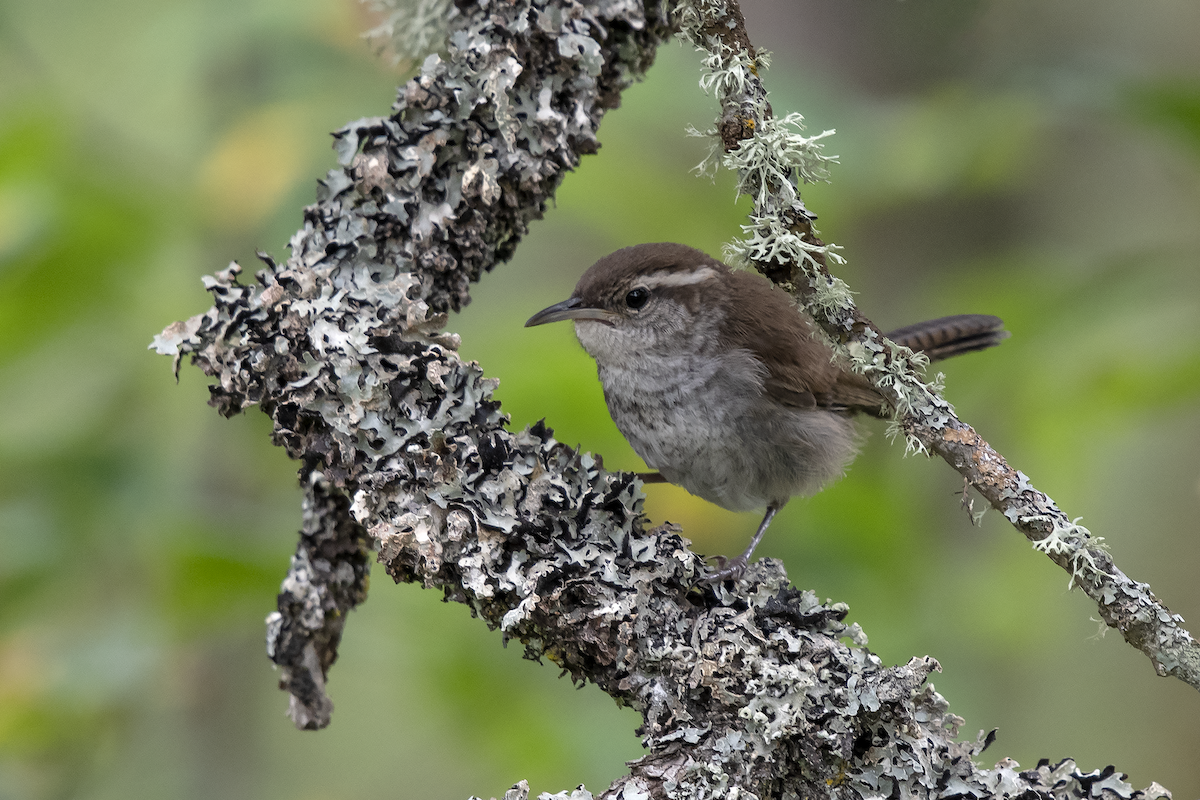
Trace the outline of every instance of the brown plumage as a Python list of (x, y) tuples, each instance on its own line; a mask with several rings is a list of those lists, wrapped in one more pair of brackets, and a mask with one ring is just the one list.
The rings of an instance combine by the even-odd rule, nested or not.
[[(730, 305), (753, 313), (726, 316), (720, 332), (735, 346), (749, 349), (769, 370), (764, 390), (780, 403), (798, 408), (829, 408), (878, 414), (887, 412), (884, 400), (868, 381), (833, 360), (831, 351), (815, 333), (815, 322), (796, 307), (791, 297), (755, 272), (732, 270), (724, 263), (696, 249), (673, 243), (654, 243), (620, 249), (600, 260), (580, 278), (574, 294), (586, 307), (599, 308), (616, 305), (637, 276), (661, 272), (678, 275), (692, 272), (698, 267), (708, 267), (722, 276), (724, 300)], [(889, 339), (926, 355), (933, 361), (994, 346), (1009, 335), (998, 316), (974, 314), (944, 317), (907, 326), (886, 334)], [(663, 287), (660, 291), (685, 306), (692, 314), (701, 313), (704, 304), (702, 283)]]
[[(856, 413), (885, 414), (885, 399), (861, 376), (851, 371), (816, 334), (815, 324), (785, 293), (757, 274), (734, 270), (694, 248), (662, 242), (625, 248), (600, 259), (581, 277), (571, 297), (536, 314), (526, 326), (572, 319), (581, 344), (595, 358), (611, 416), (639, 455), (669, 481), (728, 509), (743, 510), (766, 506), (768, 511), (748, 550), (710, 578), (737, 577), (776, 511), (793, 495), (813, 493), (842, 473), (857, 451), (857, 437), (851, 418)], [(964, 314), (910, 326), (891, 334), (898, 343), (927, 351), (932, 359), (992, 346), (1006, 335), (996, 317)]]

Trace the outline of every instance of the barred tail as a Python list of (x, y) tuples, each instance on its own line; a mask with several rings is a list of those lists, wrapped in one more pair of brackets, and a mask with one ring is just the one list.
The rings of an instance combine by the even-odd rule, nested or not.
[(997, 317), (989, 315), (969, 314), (944, 317), (904, 327), (886, 334), (888, 338), (911, 349), (924, 352), (932, 362), (968, 352), (989, 348), (997, 345), (1011, 334), (1003, 329), (1003, 321)]

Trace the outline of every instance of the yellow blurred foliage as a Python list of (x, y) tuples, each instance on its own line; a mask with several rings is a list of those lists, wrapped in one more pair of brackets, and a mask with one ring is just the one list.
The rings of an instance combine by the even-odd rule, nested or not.
[[(43, 691), (48, 677), (46, 664), (38, 654), (37, 649), (28, 631), (17, 631), (0, 641), (0, 706), (8, 706), (11, 702), (13, 708)], [(0, 732), (3, 732), (5, 715), (0, 717)]]
[(277, 207), (286, 195), (299, 181), (308, 179), (305, 148), (299, 138), (307, 112), (301, 104), (283, 103), (259, 108), (239, 120), (219, 141), (199, 170), (198, 191), (206, 215), (215, 226), (248, 230), (256, 226)]
[(26, 184), (0, 185), (0, 265), (14, 259), (28, 246), (35, 242), (49, 219), (52, 203), (44, 187)]

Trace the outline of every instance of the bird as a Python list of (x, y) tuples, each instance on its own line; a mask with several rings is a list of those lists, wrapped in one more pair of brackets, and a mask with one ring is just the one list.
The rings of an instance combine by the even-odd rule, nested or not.
[[(784, 291), (756, 272), (735, 269), (697, 249), (677, 243), (646, 243), (623, 248), (600, 259), (583, 273), (570, 297), (531, 316), (526, 328), (571, 319), (580, 345), (595, 361), (610, 416), (634, 450), (654, 472), (643, 476), (647, 482), (667, 481), (732, 512), (765, 509), (765, 514), (746, 551), (731, 559), (718, 557), (717, 569), (703, 577), (708, 583), (741, 578), (774, 516), (794, 496), (811, 496), (842, 475), (857, 454), (862, 439), (853, 418), (860, 413), (881, 418), (890, 414), (887, 400), (861, 375), (854, 372), (817, 333), (816, 323)], [(945, 317), (895, 330), (886, 336), (935, 360), (996, 345), (1009, 334), (997, 316), (970, 314)]]

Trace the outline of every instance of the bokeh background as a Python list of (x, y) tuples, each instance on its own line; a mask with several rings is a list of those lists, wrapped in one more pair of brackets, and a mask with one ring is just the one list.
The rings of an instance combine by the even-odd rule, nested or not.
[[(351, 617), (329, 688), (338, 709), (327, 731), (295, 732), (263, 649), (263, 624), (294, 545), (300, 506), (294, 464), (270, 444), (264, 415), (218, 418), (198, 370), (185, 366), (176, 386), (167, 360), (145, 351), (156, 331), (209, 307), (199, 279), (236, 258), (252, 270), (257, 246), (278, 257), (333, 157), (327, 133), (352, 118), (385, 113), (404, 74), (358, 36), (375, 22), (355, 0), (3, 0), (0, 4), (0, 798), (298, 798), (495, 796), (522, 777), (538, 792), (608, 784), (639, 751), (635, 716), (589, 686), (577, 689), (435, 595), (376, 574), (370, 600)], [(945, 364), (948, 397), (993, 445), (1110, 545), (1118, 562), (1200, 630), (1200, 5), (1191, 0), (744, 0), (751, 37), (777, 55), (767, 79), (776, 111), (801, 110), (815, 131), (835, 128), (833, 182), (805, 192), (826, 238), (845, 247), (844, 275), (867, 313), (885, 328), (948, 313), (984, 311), (1004, 316), (1014, 337), (998, 349)], [(1156, 779), (1184, 799), (1200, 796), (1200, 695), (1177, 681), (1156, 678), (1146, 660), (1096, 623), (1097, 610), (995, 513), (972, 527), (956, 475), (944, 463), (902, 456), (876, 423), (865, 452), (842, 482), (813, 500), (792, 502), (759, 552), (785, 560), (795, 583), (846, 603), (886, 663), (932, 653), (945, 669), (934, 681), (966, 723), (963, 733), (1000, 729), (984, 760), (1075, 757), (1086, 770), (1116, 763), (1139, 788)], [(697, 56), (674, 44), (601, 129), (602, 153), (585, 160), (511, 261), (487, 276), (451, 327), (464, 335), (463, 353), (502, 380), (498, 394), (517, 428), (545, 416), (561, 440), (603, 454), (611, 468), (640, 466), (607, 417), (591, 363), (564, 326), (522, 330), (530, 313), (566, 296), (583, 268), (613, 248), (642, 241), (677, 240), (718, 253), (746, 213), (725, 174), (712, 181), (689, 174), (708, 146), (683, 131), (711, 123), (713, 103), (697, 89)], [(678, 521), (702, 553), (741, 550), (758, 516), (729, 514), (671, 487), (652, 486), (646, 506), (651, 519)]]

